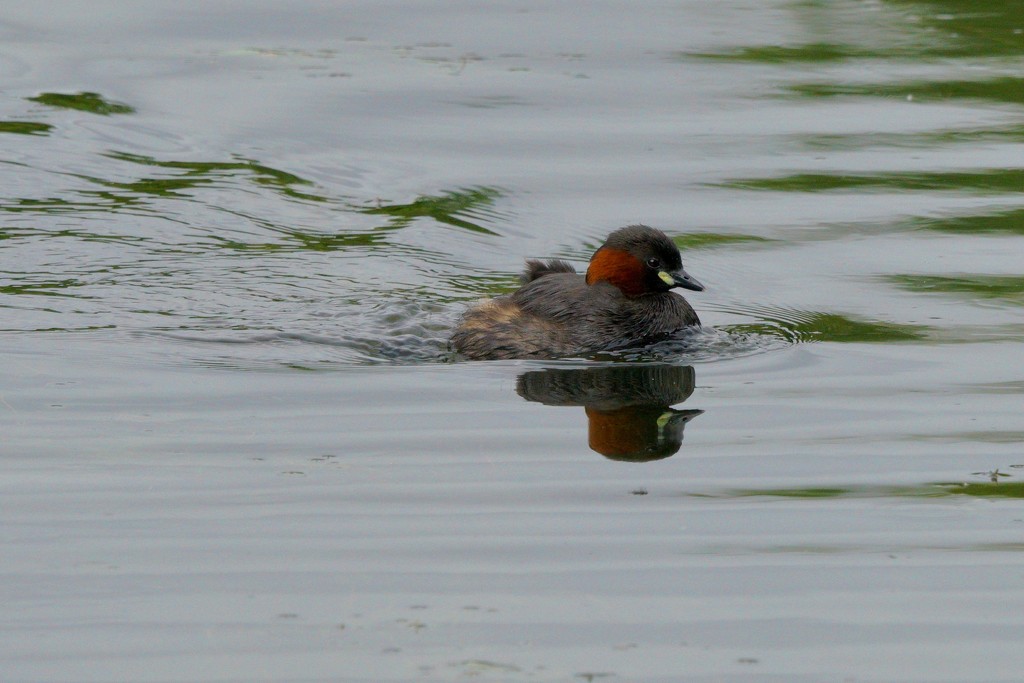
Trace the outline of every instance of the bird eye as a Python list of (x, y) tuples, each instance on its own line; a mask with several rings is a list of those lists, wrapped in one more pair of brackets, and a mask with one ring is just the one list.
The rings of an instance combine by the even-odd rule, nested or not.
[(647, 265), (651, 268), (656, 269), (660, 267), (660, 263), (659, 259), (653, 257), (647, 260)]

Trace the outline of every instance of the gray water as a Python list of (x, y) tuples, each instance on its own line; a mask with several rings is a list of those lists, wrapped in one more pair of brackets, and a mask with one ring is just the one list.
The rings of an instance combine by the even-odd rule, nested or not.
[[(473, 3), (35, 2), (0, 7), (0, 578), (0, 664), (3, 681), (1016, 681), (1024, 664), (1024, 365), (1024, 274), (1024, 8), (1007, 1)], [(468, 303), (513, 288), (524, 257), (561, 256), (582, 267), (608, 231), (638, 221), (667, 230), (707, 292), (688, 294), (706, 326), (695, 338), (619, 356), (542, 362), (465, 362), (447, 351), (446, 336)]]

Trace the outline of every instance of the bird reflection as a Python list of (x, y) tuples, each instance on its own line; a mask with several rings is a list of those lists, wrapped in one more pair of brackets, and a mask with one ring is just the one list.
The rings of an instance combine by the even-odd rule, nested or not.
[(589, 424), (589, 447), (610, 459), (639, 462), (663, 459), (675, 454), (680, 448), (686, 423), (701, 414), (703, 410), (680, 410), (670, 407), (686, 400), (694, 391), (695, 373), (691, 366), (659, 365), (623, 365), (569, 369), (546, 369), (526, 372), (517, 378), (517, 393), (527, 400), (554, 406), (584, 406)]

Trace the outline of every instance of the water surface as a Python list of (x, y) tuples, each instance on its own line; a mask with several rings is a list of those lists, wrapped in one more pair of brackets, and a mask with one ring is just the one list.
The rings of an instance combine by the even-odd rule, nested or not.
[[(0, 9), (0, 344), (6, 369), (0, 391), (0, 570), (6, 615), (0, 622), (5, 681), (1014, 681), (1021, 670), (1024, 439), (1021, 300), (1024, 12), (1014, 2), (889, 1), (869, 2), (514, 4), (328, 3), (39, 3)], [(621, 355), (542, 362), (464, 362), (447, 351), (447, 334), (468, 303), (513, 289), (524, 258), (554, 256), (584, 265), (609, 230), (639, 221), (667, 230), (706, 291), (689, 297), (706, 325), (697, 336)]]

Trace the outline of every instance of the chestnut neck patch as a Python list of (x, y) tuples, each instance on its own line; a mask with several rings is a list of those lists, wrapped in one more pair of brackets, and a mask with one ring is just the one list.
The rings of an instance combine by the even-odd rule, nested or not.
[(645, 267), (643, 263), (631, 254), (625, 251), (605, 246), (599, 249), (592, 258), (586, 274), (586, 281), (589, 286), (601, 281), (606, 281), (615, 286), (627, 296), (636, 296), (649, 291), (645, 279)]

